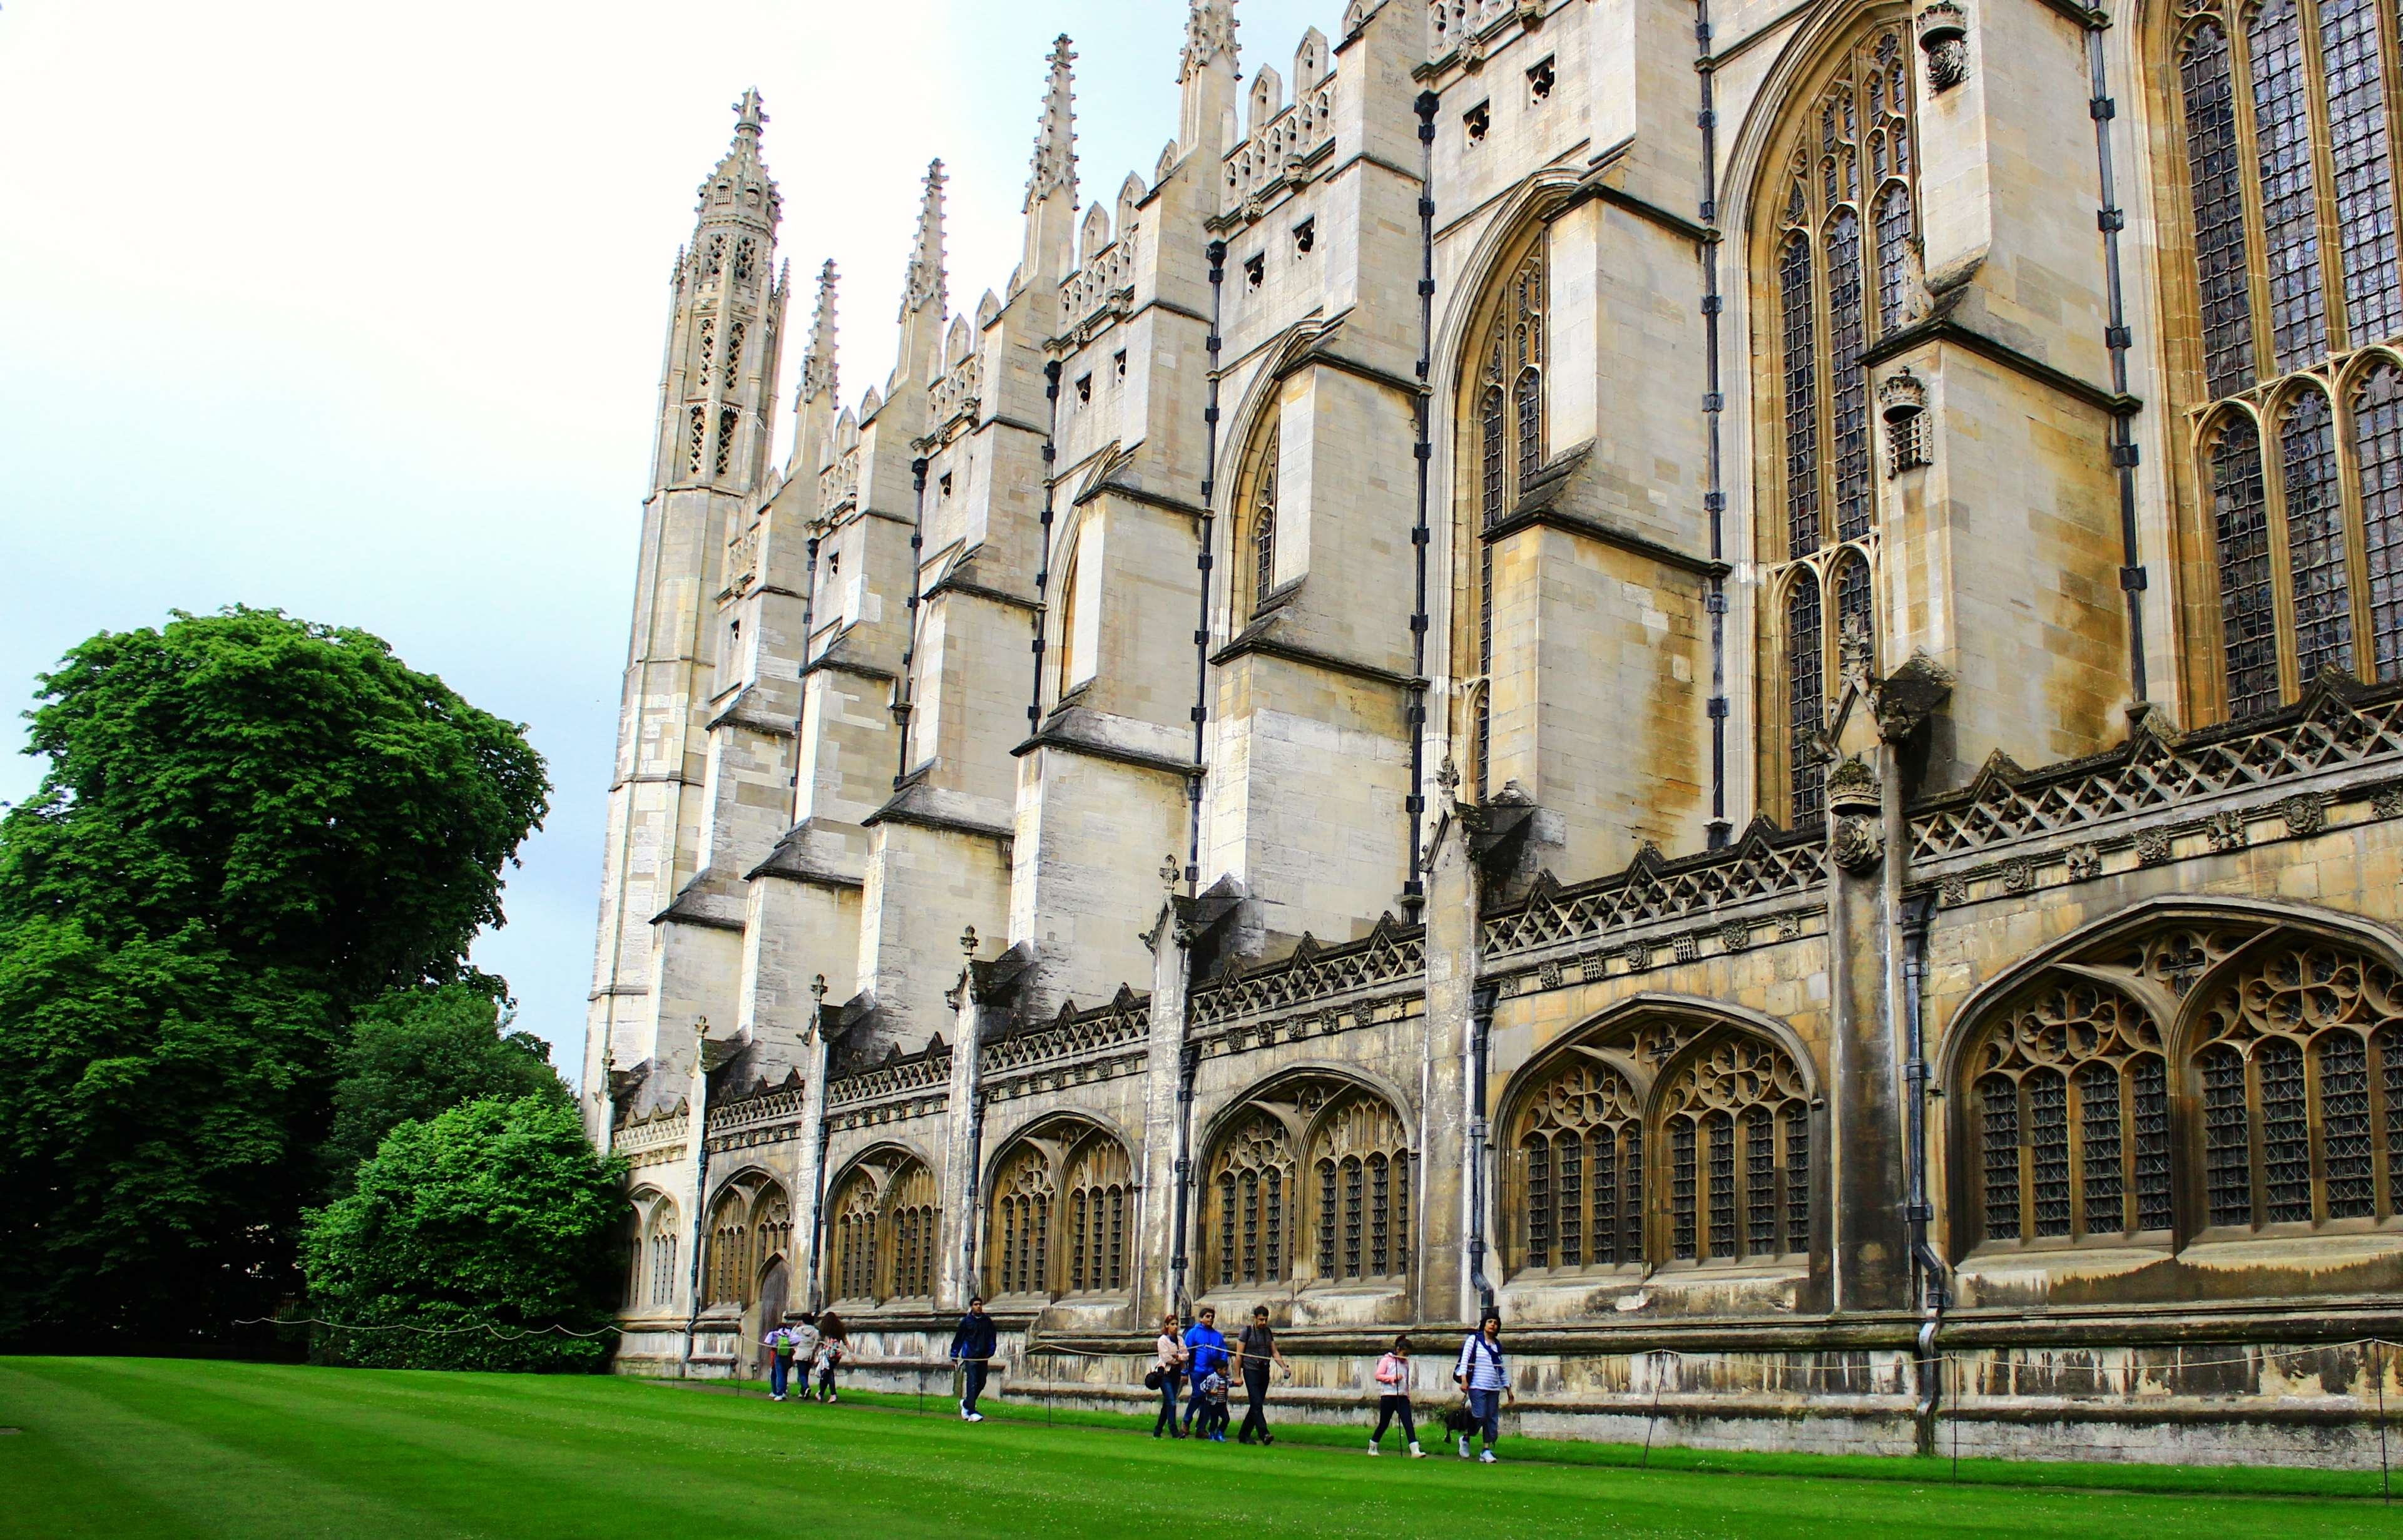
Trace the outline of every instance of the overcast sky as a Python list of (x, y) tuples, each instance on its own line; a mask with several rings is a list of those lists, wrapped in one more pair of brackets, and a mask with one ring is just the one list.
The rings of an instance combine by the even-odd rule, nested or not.
[[(579, 1061), (613, 741), (671, 260), (691, 229), (694, 190), (729, 142), (736, 96), (757, 84), (770, 111), (765, 155), (785, 198), (781, 242), (798, 290), (779, 430), (786, 434), (813, 269), (830, 256), (842, 271), (840, 378), (849, 401), (886, 375), (921, 174), (931, 156), (947, 160), (951, 308), (1002, 284), (1019, 251), (1020, 210), (1050, 37), (1076, 41), (1081, 190), (1104, 201), (1174, 133), (1184, 0), (476, 0), (372, 7), (309, 0), (7, 0), (0, 25), (0, 746), (19, 749), (34, 676), (82, 637), (240, 602), (372, 631), (479, 705), (525, 724), (550, 768), (554, 811), (507, 884), (507, 926), (479, 940), (476, 959), (510, 978), (522, 1016), (573, 1075)], [(1306, 26), (1335, 32), (1341, 0), (1240, 0), (1245, 66), (1263, 57), (1285, 74)], [(41, 761), (0, 752), (0, 801), (30, 792)]]

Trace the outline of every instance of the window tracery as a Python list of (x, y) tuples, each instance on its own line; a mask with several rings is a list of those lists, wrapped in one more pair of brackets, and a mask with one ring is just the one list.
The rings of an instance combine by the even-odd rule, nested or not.
[(2399, 61), (2371, 0), (2189, 0), (2174, 48), (2193, 255), (2192, 298), (2199, 306), (2203, 400), (2192, 407), (2202, 489), (2210, 501), (2197, 536), (2216, 580), (2219, 634), (2198, 637), (2231, 718), (2258, 714), (2293, 700), (2320, 671), (2389, 679), (2403, 668), (2403, 598), (2396, 565), (2394, 364), (2366, 350), (2403, 334), (2389, 109)]
[(2171, 1202), (2166, 1074), (2160, 1030), (2148, 1012), (2121, 992), (2086, 981), (2050, 982), (1999, 1016), (1972, 1050), (1975, 1096), (1980, 1124), (1983, 1235), (1989, 1241), (2118, 1236), (2168, 1228)]
[(1876, 510), (1869, 382), (1860, 361), (1878, 340), (1911, 321), (1918, 262), (1917, 166), (1911, 57), (1907, 24), (1887, 24), (1872, 31), (1846, 51), (1800, 124), (1784, 170), (1784, 189), (1763, 238), (1760, 312), (1775, 359), (1776, 397), (1763, 406), (1776, 431), (1765, 436), (1762, 481), (1783, 489), (1762, 503), (1784, 509), (1782, 533), (1763, 552), (1773, 591), (1785, 594), (1782, 611), (1771, 612), (1766, 642), (1782, 659), (1784, 700), (1765, 715), (1785, 726), (1763, 746), (1793, 825), (1810, 823), (1823, 813), (1816, 737), (1844, 623), (1872, 613)]
[(892, 1273), (889, 1295), (899, 1297), (931, 1297), (935, 1290), (936, 1266), (939, 1242), (939, 1213), (933, 1173), (923, 1162), (912, 1161), (896, 1172), (891, 1184), (892, 1196), (886, 1207), (885, 1225), (891, 1235)]
[(1703, 1017), (1646, 1015), (1568, 1049), (1519, 1096), (1511, 1119), (1517, 1264), (1556, 1271), (1674, 1265), (1709, 1266), (1787, 1260), (1811, 1249), (1812, 1113), (1800, 1066), (1780, 1047), (1744, 1028)]
[(1088, 1139), (1075, 1153), (1069, 1165), (1070, 1262), (1068, 1285), (1071, 1292), (1117, 1291), (1127, 1287), (1128, 1202), (1132, 1183), (1128, 1155), (1115, 1140), (1097, 1135)]
[(1483, 802), (1491, 789), (1492, 692), (1494, 595), (1493, 533), (1514, 508), (1526, 483), (1536, 475), (1548, 458), (1543, 403), (1548, 357), (1548, 310), (1545, 243), (1540, 237), (1510, 271), (1473, 359), (1478, 360), (1462, 414), (1467, 428), (1461, 459), (1472, 468), (1476, 502), (1474, 593), (1465, 596), (1475, 615), (1473, 659), (1463, 659), (1461, 672), (1469, 678), (1473, 764), (1470, 781), (1476, 801)]
[(833, 1266), (833, 1296), (841, 1299), (872, 1299), (877, 1297), (880, 1218), (877, 1183), (870, 1172), (862, 1171), (849, 1177), (836, 1194), (832, 1202)]
[(734, 1178), (709, 1206), (703, 1279), (707, 1304), (747, 1307), (756, 1301), (758, 1278), (769, 1264), (789, 1252), (791, 1228), (789, 1200), (780, 1186), (754, 1173)]
[(1399, 1120), (1382, 1099), (1354, 1091), (1322, 1119), (1313, 1138), (1312, 1164), (1318, 1176), (1317, 1276), (1323, 1280), (1356, 1280), (1408, 1272), (1410, 1167), (1407, 1139)]
[(939, 1250), (940, 1222), (936, 1180), (924, 1162), (893, 1148), (872, 1152), (836, 1184), (826, 1202), (827, 1292), (834, 1298), (880, 1304), (892, 1297), (924, 1297), (933, 1295)]
[(1272, 421), (1249, 467), (1238, 518), (1229, 589), (1230, 619), (1240, 627), (1266, 604), (1275, 586), (1275, 552), (1281, 428)]
[(1051, 1211), (1055, 1192), (1049, 1162), (1044, 1151), (1030, 1144), (1007, 1159), (994, 1178), (993, 1274), (989, 1287), (993, 1294), (1048, 1292)]
[(2395, 1221), (2403, 1203), (2403, 984), (2391, 962), (2357, 945), (2266, 921), (2246, 925), (2177, 923), (2133, 938), (2110, 940), (2049, 967), (1968, 1031), (1960, 1058), (1963, 1208), (1974, 1245), (2174, 1243), (2202, 1234)]
[(1215, 1281), (1219, 1286), (1251, 1286), (1285, 1281), (1290, 1251), (1286, 1223), (1295, 1169), (1293, 1137), (1282, 1117), (1263, 1109), (1251, 1114), (1222, 1146), (1214, 1164), (1208, 1190), (1215, 1195), (1217, 1216)]

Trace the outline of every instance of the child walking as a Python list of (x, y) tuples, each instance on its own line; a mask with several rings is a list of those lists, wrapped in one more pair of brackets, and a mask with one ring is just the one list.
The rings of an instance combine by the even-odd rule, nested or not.
[(1371, 1457), (1380, 1455), (1382, 1440), (1389, 1425), (1398, 1417), (1411, 1458), (1425, 1458), (1416, 1437), (1412, 1408), (1409, 1393), (1410, 1379), (1408, 1335), (1397, 1336), (1389, 1351), (1380, 1361), (1373, 1375), (1379, 1388), (1379, 1418), (1367, 1450)]

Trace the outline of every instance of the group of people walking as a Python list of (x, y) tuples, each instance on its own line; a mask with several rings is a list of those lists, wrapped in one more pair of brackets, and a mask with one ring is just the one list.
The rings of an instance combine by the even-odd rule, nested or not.
[[(1216, 1308), (1203, 1305), (1188, 1325), (1173, 1311), (1162, 1316), (1147, 1385), (1161, 1396), (1151, 1436), (1226, 1442), (1231, 1386), (1240, 1376), (1247, 1405), (1237, 1442), (1267, 1446), (1276, 1441), (1267, 1424), (1266, 1403), (1273, 1369), (1293, 1370), (1278, 1346), (1266, 1306), (1255, 1307), (1249, 1323), (1231, 1339), (1218, 1329)], [(1462, 1344), (1452, 1373), (1465, 1405), (1446, 1415), (1461, 1459), (1472, 1458), (1472, 1436), (1481, 1435), (1481, 1462), (1495, 1463), (1501, 1407), (1515, 1399), (1500, 1339), (1500, 1316), (1490, 1309)], [(810, 1399), (813, 1367), (823, 1401), (835, 1401), (835, 1369), (848, 1353), (847, 1335), (838, 1315), (805, 1314), (769, 1333), (771, 1399), (784, 1401), (797, 1365), (802, 1399)], [(1377, 1456), (1388, 1431), (1397, 1421), (1410, 1458), (1423, 1458), (1411, 1397), (1412, 1376), (1410, 1338), (1397, 1335), (1373, 1371), (1380, 1405), (1367, 1452)], [(960, 1416), (970, 1423), (985, 1421), (978, 1407), (999, 1347), (996, 1325), (978, 1296), (957, 1324), (948, 1353), (961, 1371)]]
[[(1154, 1365), (1145, 1380), (1161, 1397), (1151, 1436), (1226, 1441), (1229, 1394), (1235, 1375), (1242, 1377), (1248, 1406), (1237, 1442), (1268, 1445), (1275, 1441), (1266, 1422), (1266, 1401), (1272, 1367), (1292, 1370), (1276, 1343), (1266, 1307), (1255, 1307), (1250, 1324), (1231, 1341), (1217, 1328), (1215, 1308), (1203, 1306), (1188, 1327), (1172, 1311), (1161, 1318)], [(1481, 1463), (1495, 1464), (1501, 1406), (1515, 1400), (1501, 1343), (1499, 1314), (1488, 1311), (1476, 1332), (1464, 1339), (1452, 1376), (1465, 1405), (1451, 1417), (1460, 1458), (1471, 1458), (1471, 1434), (1482, 1435)], [(1388, 1429), (1398, 1421), (1410, 1458), (1424, 1458), (1416, 1429), (1411, 1395), (1410, 1343), (1407, 1334), (1400, 1334), (1379, 1361), (1373, 1377), (1378, 1388), (1379, 1416), (1367, 1448), (1371, 1456), (1379, 1455)]]
[(803, 1312), (792, 1323), (771, 1329), (761, 1340), (770, 1353), (770, 1381), (772, 1401), (785, 1401), (798, 1369), (799, 1397), (805, 1401), (813, 1398), (812, 1379), (814, 1372), (817, 1396), (828, 1405), (837, 1401), (836, 1371), (850, 1351), (846, 1329), (838, 1313)]

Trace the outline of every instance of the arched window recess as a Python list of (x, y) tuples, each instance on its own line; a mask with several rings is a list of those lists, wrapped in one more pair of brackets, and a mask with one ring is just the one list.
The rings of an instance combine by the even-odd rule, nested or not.
[(2177, 127), (2163, 159), (2164, 180), (2185, 193), (2183, 251), (2172, 264), (2168, 289), (2191, 324), (2174, 330), (2190, 340), (2181, 379), (2198, 503), (2185, 531), (2205, 596), (2189, 650), (2197, 696), (2232, 719), (2291, 702), (2322, 672), (2377, 680), (2403, 677), (2403, 367), (2386, 349), (2403, 337), (2392, 125), (2402, 65), (2391, 7), (2369, 0), (2189, 0), (2161, 30)]

